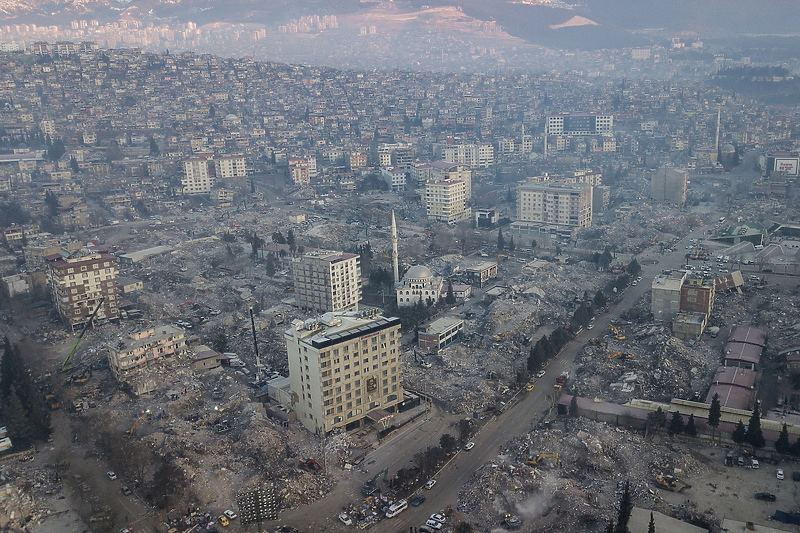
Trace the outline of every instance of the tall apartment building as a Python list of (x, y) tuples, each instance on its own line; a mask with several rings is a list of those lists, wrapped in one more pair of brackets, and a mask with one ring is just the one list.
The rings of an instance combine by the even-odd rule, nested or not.
[(469, 185), (468, 181), (457, 179), (441, 179), (428, 181), (425, 186), (425, 200), (427, 216), (431, 220), (452, 224), (471, 218), (471, 209), (467, 206), (469, 199), (468, 195)]
[(360, 151), (351, 151), (346, 154), (347, 163), (350, 169), (351, 170), (363, 168), (367, 167), (367, 156), (366, 152)]
[(434, 144), (434, 154), (436, 158), (446, 161), (473, 167), (484, 168), (494, 164), (495, 160), (494, 147), (491, 143), (485, 143), (477, 144), (472, 143), (468, 144)]
[(521, 182), (517, 189), (517, 217), (519, 221), (541, 224), (583, 228), (592, 226), (592, 186), (584, 183), (561, 183), (548, 181), (531, 181)]
[(670, 322), (676, 317), (681, 310), (681, 293), (684, 282), (688, 274), (684, 271), (675, 271), (668, 274), (663, 274), (654, 278), (651, 287), (651, 312), (655, 320)]
[(209, 194), (215, 183), (215, 178), (209, 167), (209, 158), (205, 157), (190, 157), (182, 160), (183, 175), (181, 179), (182, 192), (186, 195), (196, 195)]
[(307, 159), (300, 157), (292, 157), (288, 159), (288, 163), (290, 176), (293, 182), (298, 185), (309, 184), (310, 182), (310, 174), (309, 165)]
[(170, 325), (165, 325), (138, 331), (109, 344), (108, 349), (109, 366), (116, 379), (123, 382), (127, 381), (134, 375), (164, 359), (179, 354), (187, 349), (187, 345), (184, 330)]
[(394, 167), (403, 170), (409, 170), (413, 169), (415, 160), (415, 153), (413, 148), (410, 144), (404, 143), (393, 143), (389, 144), (382, 144), (378, 146), (377, 157), (378, 155), (378, 165), (382, 167)]
[(217, 178), (224, 178), (247, 177), (247, 169), (246, 160), (243, 155), (231, 155), (229, 156), (215, 156), (213, 161), (215, 168)]
[(63, 251), (45, 257), (48, 282), (54, 306), (64, 322), (72, 328), (87, 322), (95, 308), (103, 301), (94, 319), (101, 321), (119, 319), (119, 299), (117, 258), (104, 249), (94, 248), (83, 248), (75, 251)]
[(548, 116), (546, 119), (546, 134), (551, 135), (583, 136), (594, 135), (611, 135), (613, 132), (613, 115), (601, 115), (589, 113), (564, 113), (554, 116)]
[(688, 180), (688, 172), (684, 170), (662, 168), (655, 171), (651, 174), (651, 198), (656, 201), (677, 204), (684, 204), (686, 200)]
[(361, 295), (360, 275), (361, 277), (360, 256), (356, 254), (333, 251), (312, 251), (304, 254), (293, 261), (293, 273), (296, 302), (299, 306), (321, 312), (357, 311)]
[(403, 399), (400, 340), (400, 318), (379, 316), (369, 317), (354, 313), (327, 313), (314, 319), (303, 321), (296, 319), (284, 333), (287, 346), (291, 390), (294, 398), (293, 407), (298, 419), (309, 431), (323, 435), (336, 428), (354, 429), (369, 421), (385, 420)]

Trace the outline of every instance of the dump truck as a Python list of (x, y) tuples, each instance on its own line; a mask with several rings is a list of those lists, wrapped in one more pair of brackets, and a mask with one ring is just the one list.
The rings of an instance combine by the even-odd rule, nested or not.
[(658, 487), (672, 492), (676, 492), (676, 487), (680, 486), (677, 490), (680, 494), (692, 486), (672, 475), (666, 475), (661, 473), (655, 478), (655, 482)]
[(554, 387), (555, 391), (561, 391), (568, 380), (570, 376), (569, 371), (563, 371), (557, 378)]

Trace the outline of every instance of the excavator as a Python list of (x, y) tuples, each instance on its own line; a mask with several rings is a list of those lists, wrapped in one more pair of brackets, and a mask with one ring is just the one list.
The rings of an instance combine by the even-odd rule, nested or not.
[(361, 488), (361, 493), (366, 496), (372, 495), (377, 489), (377, 481), (381, 476), (385, 476), (388, 472), (388, 469), (383, 469), (376, 474), (372, 479), (366, 481)]
[(615, 352), (610, 354), (606, 357), (606, 361), (613, 359), (617, 357), (621, 357), (624, 359), (633, 359), (635, 356), (632, 354), (628, 354), (621, 352)]
[(128, 432), (128, 437), (132, 437), (136, 428), (142, 421), (147, 419), (149, 415), (149, 413), (141, 416), (133, 423)]
[(540, 466), (542, 459), (548, 458), (552, 458), (555, 466), (559, 465), (559, 453), (544, 453), (539, 455), (534, 459), (530, 459), (524, 462), (528, 465), (536, 467)]
[(105, 300), (105, 297), (101, 297), (93, 311), (86, 322), (85, 322), (81, 331), (70, 350), (65, 357), (62, 363), (61, 370), (62, 372), (66, 372), (74, 368), (69, 364), (76, 351), (78, 346), (86, 332), (89, 326), (93, 321)]
[(624, 335), (622, 333), (617, 327), (612, 324), (609, 324), (608, 327), (612, 332), (615, 339), (621, 341), (626, 340), (627, 337)]
[(676, 492), (682, 493), (686, 490), (691, 488), (692, 486), (672, 475), (667, 475), (661, 473), (655, 478), (655, 482), (658, 487), (675, 493), (677, 485), (680, 485)]

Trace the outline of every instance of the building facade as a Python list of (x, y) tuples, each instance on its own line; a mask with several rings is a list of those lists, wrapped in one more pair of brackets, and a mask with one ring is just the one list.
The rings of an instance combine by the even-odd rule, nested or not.
[(187, 348), (184, 330), (170, 325), (165, 325), (139, 331), (110, 344), (108, 348), (108, 357), (110, 369), (117, 380), (123, 382), (127, 381), (135, 374), (164, 359), (184, 352)]
[(305, 321), (295, 320), (284, 333), (287, 347), (293, 404), (297, 417), (309, 431), (322, 435), (336, 428), (354, 429), (371, 420), (385, 420), (403, 400), (401, 363), (400, 318), (376, 316), (371, 317), (353, 313), (327, 313), (314, 319)]
[(655, 171), (651, 174), (651, 197), (654, 201), (676, 204), (684, 204), (686, 200), (688, 181), (688, 172), (684, 170), (662, 168)]
[(584, 183), (555, 183), (547, 181), (528, 181), (520, 184), (517, 189), (517, 216), (519, 221), (551, 225), (566, 226), (583, 228), (592, 226), (592, 186)]
[(613, 133), (613, 115), (602, 115), (587, 113), (565, 113), (553, 116), (548, 116), (546, 120), (546, 134), (551, 135), (583, 136), (594, 135), (609, 135)]
[(232, 155), (230, 156), (216, 156), (214, 159), (214, 164), (217, 178), (224, 178), (247, 177), (247, 166), (245, 157), (242, 155)]
[(190, 157), (182, 160), (183, 175), (181, 179), (182, 192), (186, 195), (196, 195), (209, 194), (215, 183), (215, 179), (209, 168), (209, 160), (205, 157)]
[(99, 321), (119, 319), (119, 299), (117, 258), (104, 249), (92, 248), (83, 248), (75, 251), (63, 251), (45, 257), (48, 281), (53, 303), (62, 320), (69, 326), (73, 328), (88, 321), (96, 307), (100, 305), (95, 319)]
[(468, 206), (468, 193), (469, 185), (467, 181), (456, 179), (431, 180), (426, 183), (425, 192), (426, 213), (430, 220), (452, 224), (471, 218), (471, 210)]
[(360, 275), (361, 276), (360, 258), (358, 254), (330, 251), (315, 251), (306, 253), (293, 261), (293, 273), (296, 304), (302, 307), (320, 312), (357, 311), (361, 295)]

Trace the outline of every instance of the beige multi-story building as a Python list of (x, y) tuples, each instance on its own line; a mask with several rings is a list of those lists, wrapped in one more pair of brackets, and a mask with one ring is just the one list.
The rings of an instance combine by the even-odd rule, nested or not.
[(556, 183), (548, 181), (539, 181), (535, 178), (529, 181), (523, 182), (517, 187), (517, 216), (520, 221), (541, 224), (584, 228), (592, 226), (592, 186), (585, 183)]
[(184, 195), (196, 195), (209, 194), (215, 183), (215, 178), (211, 173), (209, 167), (209, 159), (205, 157), (190, 157), (182, 160), (183, 174), (181, 179), (182, 191)]
[(215, 156), (214, 163), (217, 178), (224, 178), (247, 177), (247, 169), (246, 160), (243, 155), (232, 155), (228, 156)]
[(294, 401), (292, 406), (299, 420), (309, 431), (323, 435), (337, 428), (353, 429), (362, 425), (367, 421), (385, 421), (403, 400), (401, 364), (400, 318), (379, 316), (369, 317), (354, 313), (327, 313), (314, 319), (303, 321), (296, 319), (284, 333), (287, 346), (290, 382)]
[(292, 157), (288, 159), (289, 172), (293, 182), (298, 185), (302, 185), (309, 184), (311, 176), (309, 165), (309, 161), (305, 158), (301, 157)]
[(165, 325), (141, 330), (108, 345), (108, 357), (110, 369), (118, 381), (126, 381), (133, 375), (165, 359), (184, 352), (187, 348), (184, 329), (169, 325)]
[(360, 275), (361, 277), (360, 256), (356, 254), (334, 251), (312, 251), (304, 254), (293, 261), (293, 273), (296, 302), (299, 306), (321, 312), (357, 311), (361, 295)]
[(119, 297), (117, 263), (117, 258), (104, 249), (94, 248), (83, 248), (75, 251), (63, 251), (45, 257), (48, 281), (54, 306), (66, 324), (73, 328), (87, 322), (95, 308), (100, 304), (95, 319), (101, 321), (119, 319)]
[(452, 224), (471, 218), (471, 210), (468, 206), (468, 191), (470, 187), (469, 182), (462, 179), (449, 179), (429, 180), (425, 186), (425, 199), (427, 216), (431, 220)]
[(547, 117), (546, 122), (546, 134), (551, 135), (581, 136), (596, 135), (609, 135), (613, 133), (613, 115), (602, 115), (590, 113), (564, 113)]

